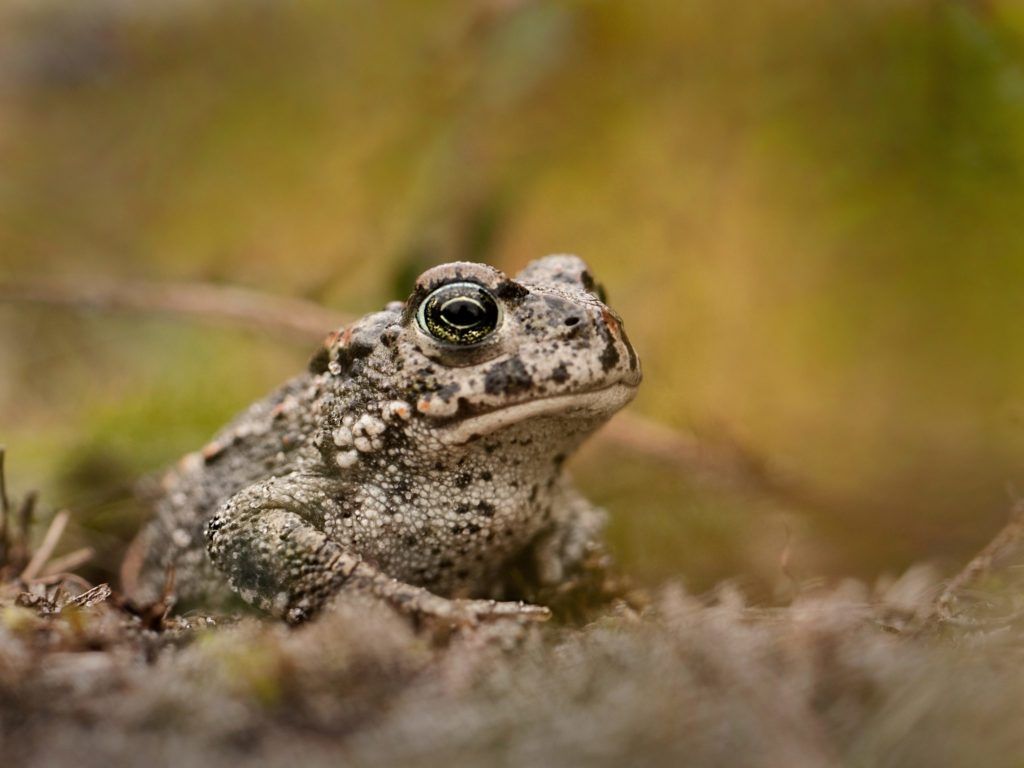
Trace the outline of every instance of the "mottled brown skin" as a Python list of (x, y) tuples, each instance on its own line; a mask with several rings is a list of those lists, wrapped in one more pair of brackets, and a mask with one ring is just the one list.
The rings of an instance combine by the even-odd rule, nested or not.
[[(394, 303), (331, 335), (306, 372), (248, 409), (199, 452), (186, 456), (165, 477), (154, 520), (140, 534), (123, 572), (126, 589), (138, 602), (156, 598), (169, 568), (174, 567), (178, 596), (190, 601), (219, 600), (229, 587), (249, 602), (293, 622), (305, 620), (335, 594), (379, 598), (406, 612), (466, 623), (503, 616), (527, 620), (547, 617), (543, 607), (487, 599), (503, 593), (504, 568), (512, 558), (533, 557), (540, 582), (556, 584), (574, 570), (598, 537), (604, 516), (570, 487), (561, 465), (579, 443), (632, 398), (641, 378), (639, 363), (616, 314), (604, 304), (585, 264), (574, 256), (552, 256), (533, 262), (513, 280), (490, 266), (467, 263), (445, 264), (423, 273), (406, 303)], [(490, 296), (498, 314), (492, 331), (468, 344), (439, 339), (424, 323), (425, 300), (468, 285)]]

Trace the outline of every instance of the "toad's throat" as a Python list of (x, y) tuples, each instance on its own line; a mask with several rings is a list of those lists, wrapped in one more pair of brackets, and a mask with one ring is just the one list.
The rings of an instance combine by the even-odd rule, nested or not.
[(631, 401), (635, 397), (637, 386), (625, 383), (617, 383), (599, 389), (534, 399), (529, 401), (505, 406), (456, 421), (436, 429), (435, 433), (442, 443), (453, 445), (462, 444), (512, 425), (532, 419), (556, 415), (572, 418), (593, 418), (608, 417)]

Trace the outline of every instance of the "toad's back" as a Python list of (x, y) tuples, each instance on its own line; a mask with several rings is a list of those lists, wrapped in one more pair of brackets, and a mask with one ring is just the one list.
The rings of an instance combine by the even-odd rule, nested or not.
[(270, 477), (285, 475), (297, 467), (316, 461), (318, 457), (309, 444), (311, 408), (309, 404), (317, 391), (312, 375), (304, 374), (291, 380), (266, 398), (253, 404), (217, 433), (202, 449), (184, 456), (160, 478), (154, 505), (154, 517), (133, 544), (122, 568), (122, 580), (126, 590), (137, 602), (149, 602), (158, 598), (169, 569), (173, 569), (176, 594), (187, 600), (204, 597), (211, 602), (220, 602), (228, 593), (226, 583), (212, 568), (206, 553), (205, 527), (210, 518), (231, 496), (255, 482)]

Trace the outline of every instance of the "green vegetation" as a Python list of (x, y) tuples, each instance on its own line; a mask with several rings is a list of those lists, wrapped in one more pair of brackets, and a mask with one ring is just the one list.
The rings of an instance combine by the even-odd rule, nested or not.
[[(797, 571), (872, 574), (925, 558), (960, 559), (987, 538), (1005, 516), (1005, 487), (1021, 479), (1020, 395), (1024, 354), (1017, 329), (1024, 242), (1019, 212), (1024, 204), (1024, 17), (1014, 3), (745, 0), (741, 2), (367, 3), (310, 1), (297, 4), (228, 2), (135, 8), (116, 3), (11, 5), (1, 10), (0, 273), (24, 276), (184, 278), (246, 285), (361, 313), (401, 294), (423, 266), (455, 258), (486, 260), (510, 269), (541, 253), (570, 249), (585, 256), (602, 276), (643, 357), (648, 377), (637, 411), (677, 427), (725, 428), (758, 454), (837, 502), (829, 509), (794, 509), (809, 526), (793, 547)], [(21, 307), (0, 309), (0, 438), (19, 449), (14, 481), (61, 489), (57, 503), (77, 506), (95, 495), (78, 463), (108, 459), (121, 483), (200, 443), (223, 419), (300, 367), (308, 350), (246, 335), (146, 319), (99, 318)], [(756, 553), (759, 510), (718, 497), (691, 506), (672, 476), (652, 481), (666, 496), (659, 513), (637, 513), (625, 489), (635, 461), (617, 462), (615, 471), (595, 452), (580, 469), (614, 505), (621, 540), (638, 542), (666, 529), (715, 547), (701, 556), (751, 574), (779, 554)], [(681, 572), (704, 586), (722, 574), (663, 550), (642, 553), (629, 546), (630, 560), (657, 577)]]

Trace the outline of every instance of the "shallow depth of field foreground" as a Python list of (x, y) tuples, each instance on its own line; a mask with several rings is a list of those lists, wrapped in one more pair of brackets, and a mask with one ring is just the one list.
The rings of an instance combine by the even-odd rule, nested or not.
[(1020, 624), (999, 622), (956, 629), (928, 622), (933, 574), (921, 567), (874, 591), (854, 582), (800, 597), (781, 609), (753, 609), (728, 585), (699, 599), (673, 584), (660, 589), (642, 615), (614, 610), (582, 627), (551, 628), (510, 649), (480, 633), (434, 644), (389, 612), (338, 610), (295, 631), (249, 618), (216, 621), (200, 615), (148, 625), (102, 601), (88, 608), (21, 597), (15, 606), (9, 586), (4, 594), (0, 632), (0, 715), (6, 756), (16, 765), (285, 765), (396, 765), (557, 765), (906, 766), (1019, 765), (1023, 684)]

